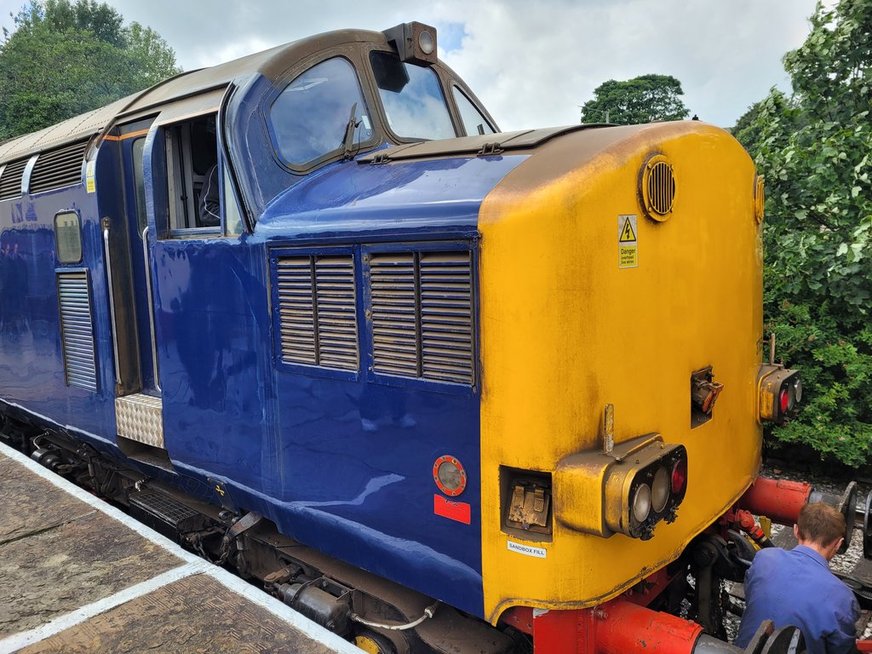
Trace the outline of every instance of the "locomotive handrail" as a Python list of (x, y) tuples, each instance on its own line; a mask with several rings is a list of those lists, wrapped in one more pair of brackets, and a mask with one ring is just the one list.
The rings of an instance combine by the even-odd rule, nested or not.
[(110, 247), (110, 237), (109, 222), (108, 218), (103, 218), (103, 238), (105, 263), (110, 303), (110, 315), (112, 334), (113, 353), (116, 385), (121, 387), (122, 381), (120, 367), (120, 362), (117, 331), (117, 326), (115, 305), (113, 276), (112, 271)]
[(148, 227), (145, 227), (142, 232), (143, 254), (143, 263), (145, 271), (145, 275), (147, 298), (147, 303), (150, 325), (150, 335), (152, 358), (152, 365), (155, 389), (159, 392), (162, 390), (160, 386), (159, 380), (155, 326), (154, 310), (153, 305), (153, 295), (151, 275), (151, 269), (149, 261), (148, 238)]

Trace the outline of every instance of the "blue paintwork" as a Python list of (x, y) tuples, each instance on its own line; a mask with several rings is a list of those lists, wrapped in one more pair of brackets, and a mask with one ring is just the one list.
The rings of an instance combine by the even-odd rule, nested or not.
[[(59, 325), (56, 270), (88, 270), (91, 293), (96, 348), (98, 352), (111, 351), (111, 336), (108, 307), (101, 299), (106, 297), (105, 277), (102, 273), (102, 243), (95, 196), (86, 194), (82, 185), (41, 194), (37, 197), (25, 196), (0, 203), (0, 298), (2, 305), (0, 334), (0, 370), (2, 374), (2, 397), (5, 401), (22, 406), (61, 425), (74, 425), (76, 429), (110, 440), (114, 430), (114, 416), (111, 356), (97, 356), (98, 394), (66, 385)], [(77, 211), (82, 222), (83, 262), (59, 267), (55, 258), (54, 215), (63, 210)]]
[[(362, 165), (353, 161), (335, 162), (307, 176), (290, 176), (265, 152), (254, 122), (240, 121), (231, 153), (252, 165), (234, 170), (246, 195), (265, 207), (253, 232), (238, 237), (157, 239), (167, 222), (165, 174), (157, 163), (164, 157), (161, 130), (153, 128), (146, 141), (145, 164), (156, 326), (166, 448), (177, 473), (149, 472), (213, 502), (208, 479), (222, 480), (236, 505), (265, 514), (285, 533), (337, 557), (431, 595), (479, 617), (483, 612), (481, 574), (479, 388), (374, 375), (365, 369), (371, 356), (364, 308), (362, 254), (370, 248), (453, 247), (469, 248), (477, 258), (478, 210), (485, 195), (527, 156), (468, 157)], [(17, 243), (20, 260), (6, 255), (0, 274), (3, 325), (0, 336), (0, 398), (69, 430), (112, 456), (123, 458), (115, 443), (114, 380), (110, 318), (99, 218), (105, 215), (130, 238), (145, 391), (151, 387), (144, 286), (131, 180), (122, 175), (132, 141), (104, 142), (97, 158), (97, 193), (88, 195), (83, 185), (0, 204), (0, 249)], [(269, 257), (292, 248), (344, 248), (356, 254), (361, 371), (337, 373), (277, 363)], [(65, 386), (59, 333), (52, 221), (56, 211), (73, 208), (82, 214), (84, 259), (91, 281), (99, 379), (97, 394)], [(468, 489), (455, 500), (471, 504), (470, 526), (433, 515), (432, 464), (440, 455), (453, 454), (466, 466)], [(228, 112), (228, 120), (257, 113), (250, 99), (263, 91), (255, 78)], [(287, 189), (270, 200), (257, 189), (257, 177)], [(21, 286), (21, 269), (27, 279), (25, 308), (11, 300)]]
[(470, 237), (477, 233), (478, 209), (482, 198), (493, 186), (524, 159), (525, 155), (485, 158), (458, 158), (388, 164), (362, 165), (353, 162), (331, 166), (316, 174), (306, 177), (284, 194), (273, 200), (259, 220), (255, 236), (266, 239), (315, 238), (321, 241), (353, 234), (356, 240), (401, 238), (411, 233), (418, 238), (439, 238), (449, 234)]
[[(264, 512), (286, 533), (338, 557), (481, 615), (479, 404), (478, 393), (461, 386), (324, 370), (275, 364), (268, 261), (272, 249), (303, 246), (311, 253), (313, 242), (348, 245), (389, 240), (412, 244), (432, 240), (475, 239), (479, 203), (486, 192), (524, 157), (488, 161), (473, 159), (362, 166), (352, 162), (339, 164), (295, 186), (273, 203), (250, 238), (217, 240), (161, 240), (155, 246), (155, 280), (167, 450), (178, 469), (223, 480), (237, 504)], [(464, 525), (433, 515), (432, 465), (436, 458), (450, 452), (466, 465), (469, 490), (457, 499), (472, 504), (472, 525)], [(362, 293), (358, 293), (358, 325), (364, 326)], [(368, 358), (367, 339), (362, 338), (361, 362)]]

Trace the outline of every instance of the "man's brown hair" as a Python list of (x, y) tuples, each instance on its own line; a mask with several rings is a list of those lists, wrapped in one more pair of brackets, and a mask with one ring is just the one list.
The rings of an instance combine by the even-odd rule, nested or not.
[(809, 541), (822, 546), (828, 546), (845, 535), (846, 525), (844, 516), (836, 509), (829, 504), (819, 503), (806, 504), (801, 510), (797, 520), (799, 535), (802, 540)]

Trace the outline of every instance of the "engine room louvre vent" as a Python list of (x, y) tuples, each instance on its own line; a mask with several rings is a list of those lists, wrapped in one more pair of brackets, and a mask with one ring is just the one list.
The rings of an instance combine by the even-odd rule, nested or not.
[(359, 358), (353, 257), (349, 254), (279, 257), (276, 262), (276, 271), (279, 311), (282, 360), (286, 363), (294, 363), (346, 370), (358, 370)]
[(29, 186), (29, 193), (34, 194), (81, 183), (81, 172), (87, 141), (80, 141), (52, 151), (41, 153), (37, 159), (30, 177)]
[(0, 174), (0, 200), (5, 200), (21, 196), (21, 187), (23, 174), (29, 159), (18, 160), (4, 165)]
[(472, 269), (470, 253), (466, 251), (428, 252), (373, 254), (370, 259), (373, 344), (373, 368), (375, 372), (437, 381), (474, 385), (474, 359)]
[(412, 377), (420, 377), (420, 352), (418, 332), (417, 282), (415, 253), (374, 254), (370, 259), (370, 292), (372, 316), (373, 346), (373, 368), (375, 372)]
[(97, 386), (93, 329), (87, 273), (83, 271), (57, 273), (57, 280), (66, 384), (96, 391)]

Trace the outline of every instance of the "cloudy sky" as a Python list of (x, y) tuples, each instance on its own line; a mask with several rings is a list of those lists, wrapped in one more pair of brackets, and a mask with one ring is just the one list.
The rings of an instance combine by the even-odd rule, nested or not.
[[(440, 57), (464, 78), (493, 114), (503, 130), (574, 123), (579, 120), (579, 106), (592, 97), (593, 89), (607, 79), (625, 80), (646, 73), (670, 74), (682, 81), (687, 107), (706, 121), (728, 127), (773, 85), (789, 90), (789, 81), (780, 61), (785, 52), (800, 45), (807, 34), (815, 0), (431, 0), (424, 2), (373, 0), (107, 0), (129, 21), (137, 21), (158, 31), (176, 51), (179, 64), (186, 70), (210, 65), (322, 31), (349, 27), (379, 30), (414, 19), (438, 27)], [(0, 25), (11, 27), (10, 13), (18, 10), (25, 0), (0, 0)]]

